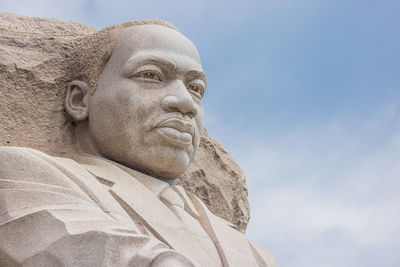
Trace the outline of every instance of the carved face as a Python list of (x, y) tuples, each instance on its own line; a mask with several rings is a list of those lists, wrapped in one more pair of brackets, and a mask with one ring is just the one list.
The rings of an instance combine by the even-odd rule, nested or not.
[(178, 32), (163, 26), (155, 25), (143, 25), (126, 28), (118, 31), (114, 50), (99, 79), (97, 90), (89, 99), (89, 131), (101, 154), (110, 159), (124, 164), (132, 168), (152, 175), (162, 179), (172, 179), (184, 172), (193, 158), (200, 142), (201, 133), (203, 128), (203, 110), (201, 101), (206, 85), (205, 75), (202, 68), (199, 56), (195, 47), (188, 39)]

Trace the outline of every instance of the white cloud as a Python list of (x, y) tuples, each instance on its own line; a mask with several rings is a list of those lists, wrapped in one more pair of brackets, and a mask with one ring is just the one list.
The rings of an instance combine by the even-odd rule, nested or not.
[[(203, 32), (200, 36), (206, 40), (220, 36), (223, 32), (210, 31), (208, 27), (220, 27), (222, 31), (228, 30), (233, 31), (251, 18), (250, 14), (257, 12), (262, 9), (254, 9), (254, 3), (241, 1), (228, 3), (222, 0), (191, 1), (179, 0), (162, 1), (154, 0), (141, 1), (121, 0), (107, 1), (109, 0), (72, 0), (68, 1), (60, 0), (39, 0), (35, 1), (23, 0), (16, 1), (6, 0), (0, 0), (1, 12), (7, 12), (30, 16), (48, 17), (74, 21), (90, 25), (98, 28), (102, 28), (131, 20), (146, 19), (166, 19), (173, 23), (191, 38), (193, 33)], [(258, 2), (257, 5), (261, 8), (264, 4)], [(225, 25), (230, 27), (221, 27), (221, 25)]]
[(25, 0), (21, 0), (19, 1), (0, 1), (1, 11), (6, 12), (29, 16), (54, 18), (77, 21), (83, 21), (80, 19), (82, 16), (82, 10), (85, 0), (54, 1), (50, 0), (37, 0), (33, 1)]
[(274, 140), (265, 140), (245, 137), (236, 132), (238, 140), (246, 140), (247, 144), (242, 141), (240, 146), (231, 148), (233, 154), (247, 175), (251, 210), (251, 219), (248, 230), (249, 237), (254, 240), (273, 250), (281, 266), (335, 266), (339, 267), (356, 266), (399, 266), (400, 259), (394, 251), (398, 251), (400, 224), (400, 214), (399, 210), (400, 194), (398, 194), (400, 169), (398, 162), (400, 155), (400, 125), (393, 127), (393, 122), (399, 119), (399, 101), (394, 101), (392, 105), (387, 105), (372, 118), (365, 118), (356, 125), (345, 121), (315, 125), (309, 128), (306, 127), (278, 137)]

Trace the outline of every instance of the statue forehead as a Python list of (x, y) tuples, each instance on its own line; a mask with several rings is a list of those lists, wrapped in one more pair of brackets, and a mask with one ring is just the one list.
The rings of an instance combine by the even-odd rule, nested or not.
[(114, 50), (123, 50), (127, 55), (125, 56), (131, 56), (137, 52), (146, 51), (165, 52), (185, 56), (197, 61), (200, 63), (200, 57), (195, 46), (191, 41), (178, 31), (162, 25), (157, 25), (148, 24), (144, 25), (135, 25), (116, 30), (115, 42), (115, 46)]

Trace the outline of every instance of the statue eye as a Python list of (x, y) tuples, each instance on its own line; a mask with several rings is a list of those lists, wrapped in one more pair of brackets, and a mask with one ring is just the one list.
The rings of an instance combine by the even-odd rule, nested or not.
[(133, 75), (133, 77), (137, 78), (141, 78), (145, 80), (152, 81), (163, 81), (162, 76), (161, 74), (156, 71), (152, 70), (144, 70), (146, 71), (142, 71)]
[(198, 97), (201, 98), (203, 97), (205, 89), (201, 84), (197, 83), (191, 83), (193, 84), (189, 84), (188, 89), (189, 91)]

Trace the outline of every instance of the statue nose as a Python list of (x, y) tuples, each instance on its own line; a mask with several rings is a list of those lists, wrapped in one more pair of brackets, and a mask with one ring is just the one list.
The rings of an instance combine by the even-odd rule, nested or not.
[(165, 111), (172, 112), (179, 112), (192, 118), (196, 116), (198, 112), (196, 105), (191, 95), (182, 81), (178, 80), (171, 85), (172, 86), (169, 94), (163, 98), (161, 103), (162, 107)]

